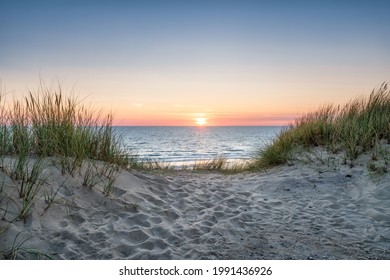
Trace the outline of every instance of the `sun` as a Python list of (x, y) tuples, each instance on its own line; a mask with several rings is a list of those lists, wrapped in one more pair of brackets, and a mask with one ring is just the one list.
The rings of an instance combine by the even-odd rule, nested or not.
[(201, 117), (197, 118), (195, 118), (195, 121), (198, 126), (202, 126), (207, 124), (207, 118)]

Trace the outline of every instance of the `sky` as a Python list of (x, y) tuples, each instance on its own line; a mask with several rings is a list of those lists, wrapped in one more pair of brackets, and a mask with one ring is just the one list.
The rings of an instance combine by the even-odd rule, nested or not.
[(50, 87), (59, 83), (65, 91), (73, 91), (83, 100), (87, 100), (95, 107), (114, 114), (114, 125), (196, 125), (203, 122), (208, 125), (287, 125), (296, 117), (329, 103), (342, 104), (353, 98), (368, 95), (373, 89), (390, 80), (390, 1), (274, 1), (226, 0), (168, 1), (121, 1), (117, 0), (105, 1), (34, 1), (0, 0), (0, 78), (2, 92), (17, 99), (30, 91), (36, 91), (41, 81)]

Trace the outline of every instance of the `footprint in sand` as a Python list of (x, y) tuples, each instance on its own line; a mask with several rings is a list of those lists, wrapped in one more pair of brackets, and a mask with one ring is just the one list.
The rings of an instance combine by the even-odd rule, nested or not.
[(78, 227), (85, 222), (86, 222), (86, 219), (84, 218), (80, 215), (76, 214), (71, 214), (73, 215), (69, 215), (64, 218), (68, 218), (74, 225)]
[(180, 215), (179, 215), (174, 211), (169, 209), (167, 210), (162, 210), (161, 212), (167, 217), (170, 222), (174, 221), (180, 217)]
[(62, 221), (59, 223), (60, 227), (65, 228), (68, 226), (68, 222), (66, 221)]
[(103, 243), (107, 242), (108, 238), (107, 234), (106, 234), (102, 232), (93, 232), (88, 234), (88, 239), (92, 242), (96, 244), (105, 244)]
[(143, 230), (139, 228), (134, 228), (136, 229), (125, 231), (119, 231), (115, 233), (118, 235), (118, 238), (125, 240), (130, 243), (136, 245), (141, 243), (144, 242), (150, 238), (148, 234), (146, 234)]
[(137, 214), (129, 218), (131, 222), (131, 223), (142, 227), (147, 228), (151, 227), (151, 223), (149, 222), (150, 216), (145, 214)]

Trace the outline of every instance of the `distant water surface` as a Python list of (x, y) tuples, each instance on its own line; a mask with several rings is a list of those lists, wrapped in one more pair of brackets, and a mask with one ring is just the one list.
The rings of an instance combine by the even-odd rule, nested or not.
[(179, 163), (213, 159), (217, 157), (222, 156), (228, 159), (249, 159), (268, 143), (281, 131), (282, 127), (270, 127), (260, 126), (244, 127), (240, 126), (234, 127), (152, 127), (123, 127), (113, 127), (122, 135), (125, 148), (128, 153), (137, 155), (142, 160), (149, 160), (163, 162)]

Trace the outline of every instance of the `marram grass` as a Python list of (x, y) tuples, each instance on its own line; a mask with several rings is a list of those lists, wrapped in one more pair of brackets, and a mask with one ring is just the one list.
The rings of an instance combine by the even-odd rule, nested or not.
[(265, 149), (261, 150), (251, 165), (252, 169), (274, 166), (286, 163), (293, 155), (295, 150), (300, 147), (307, 148), (322, 146), (333, 152), (344, 152), (346, 157), (351, 160), (355, 159), (362, 153), (370, 150), (379, 144), (383, 139), (390, 143), (390, 93), (387, 84), (383, 84), (380, 88), (372, 91), (368, 98), (358, 98), (349, 102), (343, 106), (328, 105), (323, 107), (312, 113), (310, 113), (299, 118), (293, 124), (281, 131), (272, 143), (268, 145)]
[[(112, 117), (109, 113), (103, 118), (101, 113), (83, 105), (79, 100), (72, 95), (65, 95), (60, 87), (51, 90), (42, 85), (37, 92), (29, 93), (23, 100), (16, 100), (7, 108), (1, 100), (4, 96), (0, 95), (0, 156), (14, 155), (20, 157), (34, 156), (39, 157), (53, 156), (63, 158), (64, 165), (70, 162), (80, 166), (84, 159), (99, 160), (125, 166), (130, 162), (124, 154), (119, 143), (120, 137), (112, 131)], [(73, 166), (64, 166), (66, 171)]]
[[(74, 177), (76, 171), (83, 172), (83, 186), (93, 187), (100, 182), (104, 195), (110, 195), (117, 171), (121, 167), (129, 168), (133, 166), (136, 161), (126, 155), (122, 149), (120, 142), (120, 135), (115, 134), (112, 129), (112, 116), (109, 114), (102, 117), (101, 111), (96, 111), (84, 105), (72, 95), (65, 95), (60, 87), (53, 89), (49, 89), (42, 85), (36, 93), (30, 93), (22, 99), (12, 101), (7, 107), (3, 96), (0, 91), (0, 168), (13, 180), (19, 184), (19, 196), (21, 200), (21, 206), (20, 213), (11, 221), (24, 219), (29, 215), (30, 209), (46, 181), (46, 177), (44, 171), (48, 164), (48, 158), (52, 158), (59, 162), (63, 173), (68, 173)], [(58, 191), (46, 195), (49, 208)], [(11, 165), (7, 164), (7, 157), (11, 158)], [(4, 193), (0, 192), (0, 203)], [(101, 167), (98, 167), (97, 162), (101, 162)], [(7, 209), (2, 209), (7, 213)]]

